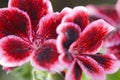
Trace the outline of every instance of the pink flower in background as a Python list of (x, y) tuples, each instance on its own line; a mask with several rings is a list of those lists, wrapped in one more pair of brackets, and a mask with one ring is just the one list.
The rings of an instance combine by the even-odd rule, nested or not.
[(89, 5), (85, 6), (89, 9), (88, 13), (89, 11), (90, 20), (92, 21), (96, 19), (100, 19), (101, 18), (105, 20), (114, 26), (117, 27), (120, 25), (120, 8), (119, 10), (120, 4), (120, 0), (118, 0), (115, 6), (113, 5), (104, 4), (103, 6), (103, 4), (98, 6), (99, 5)]
[(59, 69), (58, 58), (59, 54), (57, 51), (56, 44), (56, 40), (55, 40), (57, 36), (56, 31), (56, 27), (60, 24), (61, 20), (65, 13), (64, 12), (64, 11), (60, 13), (53, 13), (51, 4), (49, 0), (10, 0), (9, 3), (8, 8), (1, 8), (0, 11), (0, 53), (0, 63), (3, 67), (3, 69), (11, 71), (10, 70), (14, 67), (20, 66), (29, 61), (31, 62), (31, 65), (38, 69), (40, 69), (52, 71)]
[(102, 19), (94, 21), (95, 22), (89, 23), (88, 19), (88, 15), (87, 11), (85, 7), (74, 7), (73, 10), (63, 17), (62, 22), (57, 28), (58, 37), (57, 38), (57, 48), (60, 54), (59, 59), (60, 63), (65, 67), (69, 69), (68, 70), (65, 76), (65, 80), (80, 80), (82, 75), (83, 70), (84, 71), (89, 75), (91, 76), (92, 80), (105, 80), (105, 74), (108, 73), (112, 73), (118, 70), (118, 62), (114, 56), (113, 55), (109, 55), (97, 53), (100, 48), (104, 39), (107, 35), (109, 32), (113, 30), (113, 27)]
[(106, 53), (110, 54), (114, 54), (117, 58), (119, 61), (120, 59), (120, 28), (117, 28), (117, 29), (111, 32), (106, 38), (104, 42), (103, 48), (104, 48)]

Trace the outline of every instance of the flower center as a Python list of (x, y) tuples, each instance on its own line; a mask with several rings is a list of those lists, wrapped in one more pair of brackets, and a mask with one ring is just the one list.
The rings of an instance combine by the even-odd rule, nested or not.
[(44, 38), (40, 36), (38, 36), (34, 39), (33, 40), (33, 44), (32, 45), (33, 49), (38, 50), (40, 48), (41, 48), (42, 45), (44, 41)]

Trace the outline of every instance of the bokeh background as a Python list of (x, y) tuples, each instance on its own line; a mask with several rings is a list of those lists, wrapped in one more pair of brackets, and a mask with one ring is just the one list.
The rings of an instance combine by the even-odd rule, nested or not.
[[(53, 8), (54, 11), (57, 12), (55, 11), (60, 11), (65, 7), (73, 7), (82, 5), (83, 6), (90, 4), (100, 5), (101, 4), (108, 4), (113, 5), (115, 4), (117, 0), (51, 0)], [(30, 73), (32, 69), (32, 68), (29, 64), (28, 62), (27, 64), (26, 64), (10, 73), (7, 73), (1, 69), (2, 67), (0, 66), (0, 80), (31, 80), (31, 73)], [(112, 75), (108, 75), (108, 76), (107, 80), (120, 80), (120, 71), (118, 71), (118, 72), (111, 76)], [(9, 0), (0, 0), (0, 8), (2, 8), (7, 7), (8, 1)], [(17, 75), (18, 72), (20, 75)], [(85, 80), (87, 80), (86, 78)]]

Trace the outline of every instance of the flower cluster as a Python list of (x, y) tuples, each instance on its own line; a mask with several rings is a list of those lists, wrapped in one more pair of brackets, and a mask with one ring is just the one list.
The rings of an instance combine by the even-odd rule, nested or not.
[[(0, 11), (0, 65), (2, 65), (4, 70), (11, 70), (24, 64), (29, 61), (33, 67), (38, 69), (39, 70), (46, 70), (52, 72), (61, 71), (66, 70), (65, 75), (65, 80), (80, 80), (83, 72), (84, 72), (89, 75), (92, 79), (93, 80), (105, 80), (106, 78), (106, 74), (110, 74), (115, 72), (119, 69), (119, 65), (120, 55), (119, 56), (120, 48), (120, 42), (119, 37), (120, 39), (120, 31), (117, 27), (116, 29), (112, 26), (116, 26), (120, 20), (120, 19), (116, 19), (117, 21), (112, 20), (113, 18), (117, 18), (117, 13), (113, 13), (112, 17), (112, 19), (110, 15), (106, 16), (105, 15), (105, 14), (99, 12), (103, 12), (101, 11), (97, 11), (94, 6), (87, 6), (87, 8), (83, 6), (79, 6), (72, 8), (65, 7), (62, 11), (58, 12), (53, 12), (51, 4), (52, 3), (48, 0), (9, 0), (9, 3), (7, 8), (1, 8)], [(102, 46), (103, 44), (105, 49), (107, 49), (105, 53), (101, 53), (99, 52)], [(111, 32), (112, 36), (107, 34)], [(95, 12), (98, 14), (91, 14)], [(113, 53), (116, 55), (114, 55), (109, 53)], [(88, 10), (90, 11), (92, 12), (88, 12)], [(89, 18), (90, 16), (90, 20), (89, 22)], [(100, 18), (104, 18), (102, 19), (98, 19)]]

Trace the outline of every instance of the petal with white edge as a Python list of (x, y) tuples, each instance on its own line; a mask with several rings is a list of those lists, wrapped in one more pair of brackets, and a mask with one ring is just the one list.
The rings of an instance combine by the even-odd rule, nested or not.
[(20, 66), (29, 61), (30, 58), (32, 53), (32, 49), (30, 47), (29, 43), (25, 42), (24, 40), (19, 37), (11, 35), (6, 37), (5, 37), (1, 39), (0, 40), (0, 53), (1, 51), (0, 56), (0, 63), (2, 66), (13, 67)]
[(93, 58), (99, 65), (103, 67), (103, 68), (106, 72), (107, 73), (116, 73), (114, 72), (118, 71), (119, 67), (119, 63), (117, 59), (116, 60), (115, 56), (108, 54), (102, 54), (98, 53), (94, 55), (90, 55), (89, 57)]
[(72, 12), (71, 12), (67, 15), (65, 15), (62, 21), (63, 22), (72, 22), (78, 25), (80, 25), (78, 26), (82, 29), (81, 30), (85, 29), (85, 28), (88, 24), (88, 15), (87, 11), (85, 7), (79, 6), (80, 7), (75, 7)]
[(0, 38), (1, 38), (8, 35), (14, 35), (19, 36), (25, 38), (29, 38), (29, 37), (31, 33), (31, 25), (30, 20), (27, 14), (24, 12), (16, 8), (4, 8), (0, 9)]
[(93, 59), (88, 56), (87, 56), (81, 55), (83, 56), (77, 56), (77, 61), (78, 63), (81, 67), (84, 72), (92, 78), (92, 80), (105, 80), (105, 73), (103, 68)]
[[(60, 53), (65, 50), (67, 50), (68, 50), (70, 46), (80, 35), (81, 30), (80, 29), (78, 25), (70, 22), (66, 23), (61, 23), (57, 28), (57, 33), (59, 34), (57, 40), (57, 46), (58, 50)], [(61, 49), (62, 49), (62, 50), (61, 51)], [(67, 51), (65, 51), (65, 52), (66, 52)]]
[(75, 61), (73, 61), (73, 62), (69, 68), (65, 76), (65, 80), (81, 80), (82, 72), (82, 70), (78, 63)]
[(92, 53), (96, 53), (99, 49), (101, 46), (102, 42), (109, 32), (113, 30), (115, 28), (103, 20), (101, 19), (99, 20), (97, 20), (88, 25), (84, 30), (79, 38), (80, 39), (76, 39), (78, 40), (74, 42), (70, 47), (70, 51), (73, 53), (74, 53), (78, 54), (83, 53), (81, 54), (86, 53), (84, 54), (88, 53), (88, 54)]

